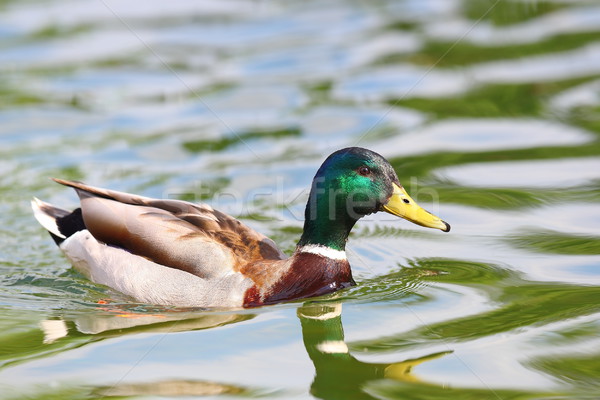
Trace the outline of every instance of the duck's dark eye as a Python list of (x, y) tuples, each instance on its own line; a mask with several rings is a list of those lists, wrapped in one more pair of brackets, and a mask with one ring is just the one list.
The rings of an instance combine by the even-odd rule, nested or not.
[(358, 173), (363, 176), (368, 176), (371, 174), (371, 170), (370, 168), (366, 166), (363, 166), (358, 169)]
[(403, 199), (403, 202), (407, 204), (408, 204), (411, 202), (407, 199)]

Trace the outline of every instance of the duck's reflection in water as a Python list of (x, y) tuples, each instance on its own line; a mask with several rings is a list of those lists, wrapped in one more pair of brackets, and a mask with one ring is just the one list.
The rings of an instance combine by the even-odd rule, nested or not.
[(412, 373), (413, 367), (424, 362), (438, 358), (451, 352), (434, 353), (420, 358), (391, 363), (374, 363), (362, 362), (351, 355), (345, 342), (341, 316), (342, 307), (340, 303), (334, 304), (315, 304), (305, 305), (297, 310), (301, 322), (304, 345), (315, 367), (315, 377), (311, 386), (311, 394), (322, 399), (376, 399), (363, 390), (368, 382), (381, 379), (390, 379), (413, 383), (422, 381)]
[(124, 304), (108, 304), (97, 308), (101, 313), (82, 314), (70, 320), (58, 319), (49, 319), (39, 322), (44, 335), (43, 343), (49, 344), (68, 335), (70, 330), (89, 335), (100, 335), (98, 339), (108, 337), (140, 332), (169, 333), (208, 329), (243, 321), (254, 318), (256, 314), (222, 312), (198, 313), (198, 310), (188, 309), (166, 310), (157, 306), (153, 308), (143, 307), (140, 311), (140, 306)]
[[(342, 303), (308, 303), (297, 309), (297, 315), (301, 323), (304, 346), (315, 367), (315, 376), (310, 389), (311, 395), (323, 399), (375, 399), (364, 390), (366, 385), (370, 382), (382, 379), (389, 379), (411, 383), (421, 382), (412, 372), (413, 367), (424, 362), (443, 356), (449, 352), (431, 354), (420, 358), (391, 363), (376, 363), (362, 362), (351, 355), (345, 342), (341, 317)], [(107, 307), (104, 311), (110, 311), (103, 315), (81, 316), (74, 321), (46, 320), (41, 323), (45, 336), (44, 343), (50, 343), (68, 334), (69, 330), (76, 330), (81, 333), (97, 335), (105, 337), (118, 336), (131, 332), (178, 332), (213, 328), (254, 318), (255, 314), (208, 313), (198, 316), (198, 312), (137, 312), (120, 305)], [(103, 397), (138, 396), (208, 396), (222, 394), (249, 396), (258, 393), (286, 392), (280, 388), (251, 388), (205, 380), (183, 379), (169, 379), (160, 381), (129, 383), (121, 383), (111, 386), (95, 387), (92, 392)]]
[(149, 383), (118, 384), (112, 387), (105, 387), (95, 391), (95, 394), (104, 397), (122, 397), (145, 396), (158, 396), (162, 397), (183, 396), (206, 396), (223, 395), (227, 394), (232, 395), (246, 395), (249, 391), (245, 388), (207, 381), (187, 380), (180, 380), (175, 379)]

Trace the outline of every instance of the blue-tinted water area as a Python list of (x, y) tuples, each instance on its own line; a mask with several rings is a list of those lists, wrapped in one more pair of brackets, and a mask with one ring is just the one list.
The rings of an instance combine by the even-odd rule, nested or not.
[[(600, 399), (600, 4), (593, 0), (529, 0), (227, 1), (0, 0), (0, 399), (218, 398), (329, 399)], [(346, 248), (357, 286), (320, 298), (246, 310), (194, 310), (141, 304), (77, 274), (33, 217), (28, 203), (33, 196), (68, 207), (77, 207), (76, 194), (48, 179), (58, 177), (144, 195), (209, 203), (272, 238), (289, 254), (301, 235), (304, 207), (314, 172), (329, 153), (346, 146), (367, 146), (389, 159), (412, 198), (453, 225), (449, 234), (420, 227), (386, 214), (369, 216), (356, 225)]]

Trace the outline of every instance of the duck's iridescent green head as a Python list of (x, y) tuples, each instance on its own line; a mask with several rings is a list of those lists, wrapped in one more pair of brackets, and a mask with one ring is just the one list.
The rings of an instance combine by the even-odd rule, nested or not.
[(314, 177), (308, 203), (306, 208), (304, 231), (298, 245), (314, 244), (325, 246), (343, 251), (349, 233), (356, 221), (366, 215), (380, 211), (385, 211), (424, 226), (440, 229), (447, 232), (451, 228), (448, 224), (419, 207), (408, 195), (402, 187), (394, 170), (387, 160), (375, 152), (360, 147), (350, 147), (332, 153), (323, 163)]

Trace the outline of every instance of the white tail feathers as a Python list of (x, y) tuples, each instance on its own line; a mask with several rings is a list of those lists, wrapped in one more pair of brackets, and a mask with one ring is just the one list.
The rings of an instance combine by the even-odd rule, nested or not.
[(64, 239), (66, 238), (59, 230), (58, 226), (57, 226), (55, 217), (48, 213), (47, 210), (55, 209), (55, 207), (48, 203), (42, 201), (35, 197), (31, 202), (31, 204), (35, 218), (43, 227), (51, 233), (60, 238)]

